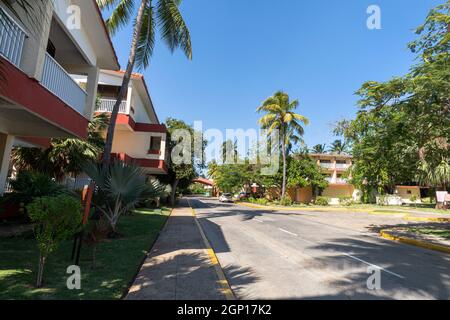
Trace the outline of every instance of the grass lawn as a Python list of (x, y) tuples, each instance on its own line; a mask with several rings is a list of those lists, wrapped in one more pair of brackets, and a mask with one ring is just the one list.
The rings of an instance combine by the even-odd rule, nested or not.
[(36, 242), (31, 234), (10, 238), (0, 238), (0, 299), (100, 299), (104, 300), (115, 299), (120, 299), (135, 275), (145, 254), (150, 248), (164, 224), (170, 212), (166, 209), (161, 210), (141, 209), (135, 211), (134, 215), (121, 217), (118, 228), (123, 237), (115, 240), (106, 240), (99, 245), (97, 251), (97, 265), (95, 269), (91, 269), (91, 249), (83, 245), (80, 264), (81, 270), (81, 290), (68, 290), (66, 286), (67, 277), (66, 268), (73, 263), (70, 259), (73, 241), (65, 241), (56, 252), (49, 256), (44, 273), (45, 288), (39, 289), (34, 288), (37, 270), (38, 254)]
[(443, 238), (449, 240), (450, 240), (450, 229), (432, 228), (421, 227), (419, 228), (412, 227), (407, 229), (410, 232), (428, 235), (431, 235)]

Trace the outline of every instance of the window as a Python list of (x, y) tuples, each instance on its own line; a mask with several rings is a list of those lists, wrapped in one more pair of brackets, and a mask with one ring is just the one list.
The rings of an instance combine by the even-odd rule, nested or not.
[(151, 137), (150, 142), (150, 151), (152, 152), (157, 151), (159, 152), (161, 148), (161, 144), (162, 138), (160, 137)]

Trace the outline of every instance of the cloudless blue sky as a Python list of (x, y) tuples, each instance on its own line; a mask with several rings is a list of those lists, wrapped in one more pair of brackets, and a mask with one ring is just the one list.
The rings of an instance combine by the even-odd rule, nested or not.
[[(205, 128), (231, 129), (244, 128), (256, 128), (258, 116), (255, 112), (256, 106), (280, 88), (301, 101), (298, 112), (308, 117), (312, 123), (306, 128), (305, 140), (308, 146), (334, 141), (331, 124), (342, 118), (353, 118), (357, 110), (355, 91), (367, 80), (383, 81), (406, 73), (414, 58), (407, 48), (407, 43), (415, 38), (414, 29), (423, 22), (429, 10), (444, 0), (277, 0), (184, 0), (181, 10), (191, 32), (193, 47), (193, 61), (188, 61), (180, 51), (172, 55), (163, 42), (158, 41), (150, 67), (143, 72), (149, 85), (152, 98), (160, 119), (165, 120), (168, 116), (182, 119), (189, 123), (198, 120), (203, 120)], [(113, 39), (122, 67), (126, 66), (130, 45), (131, 27), (121, 31)], [(367, 9), (370, 4), (379, 5), (382, 11), (382, 30), (370, 30), (366, 28)]]

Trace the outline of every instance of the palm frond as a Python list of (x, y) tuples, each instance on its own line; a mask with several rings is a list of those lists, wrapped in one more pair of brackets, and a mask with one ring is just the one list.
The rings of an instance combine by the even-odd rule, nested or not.
[(136, 63), (139, 68), (144, 69), (148, 67), (151, 56), (152, 56), (155, 44), (155, 31), (156, 25), (154, 17), (154, 9), (150, 3), (148, 3), (143, 15), (142, 20), (142, 27), (141, 32), (139, 35), (138, 43), (136, 53)]
[(118, 30), (123, 27), (127, 25), (130, 21), (134, 12), (134, 0), (119, 0), (109, 1), (105, 0), (105, 7), (110, 7), (114, 5), (118, 2), (111, 14), (109, 18), (107, 19), (106, 24), (108, 30), (111, 35), (115, 35)]

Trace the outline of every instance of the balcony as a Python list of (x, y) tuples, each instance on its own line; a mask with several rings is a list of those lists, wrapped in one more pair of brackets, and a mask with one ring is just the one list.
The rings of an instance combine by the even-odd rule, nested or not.
[(7, 14), (4, 10), (0, 8), (0, 55), (1, 55), (15, 66), (19, 68), (22, 56), (23, 48), (25, 40), (27, 36), (26, 32)]
[(336, 163), (336, 169), (346, 170), (347, 169), (351, 166), (350, 165), (346, 163)]
[(41, 84), (51, 92), (79, 113), (83, 115), (86, 103), (87, 94), (63, 68), (60, 64), (47, 53), (46, 53)]
[(334, 164), (332, 163), (325, 162), (321, 162), (320, 165), (323, 168), (330, 169), (334, 169)]
[[(116, 100), (110, 99), (101, 99), (100, 101), (100, 105), (97, 106), (95, 110), (97, 112), (107, 112), (111, 113), (113, 110)], [(122, 101), (122, 102), (119, 108), (119, 113), (127, 114), (127, 101)]]

